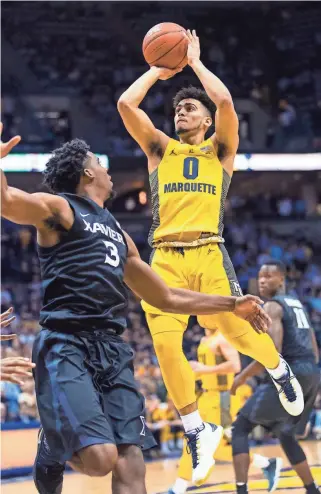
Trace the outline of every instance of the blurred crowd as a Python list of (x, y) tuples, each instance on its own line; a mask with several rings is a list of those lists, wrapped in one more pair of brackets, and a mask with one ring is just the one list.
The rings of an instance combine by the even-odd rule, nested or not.
[[(306, 239), (303, 232), (284, 237), (252, 221), (228, 221), (225, 233), (226, 243), (238, 275), (243, 292), (257, 293), (256, 279), (258, 267), (268, 259), (281, 259), (286, 264), (288, 272), (288, 288), (290, 292), (297, 293), (308, 309), (321, 353), (321, 267), (319, 261), (317, 245)], [(26, 227), (20, 227), (3, 219), (2, 226), (1, 247), (2, 263), (1, 312), (13, 305), (17, 316), (9, 331), (19, 334), (17, 339), (2, 345), (2, 357), (19, 356), (30, 357), (35, 336), (39, 330), (38, 316), (41, 305), (41, 286), (34, 231)], [(177, 452), (182, 444), (182, 431), (177, 412), (168, 398), (154, 351), (144, 315), (137, 300), (131, 295), (129, 300), (128, 315), (128, 327), (123, 337), (128, 341), (136, 352), (135, 363), (135, 372), (140, 388), (146, 399), (147, 420), (159, 444), (159, 448), (150, 454), (157, 457)], [(33, 380), (29, 379), (22, 387), (11, 383), (1, 383), (1, 421), (29, 423), (38, 419)], [(184, 351), (189, 360), (195, 359), (199, 342), (204, 333), (193, 316), (184, 337)], [(311, 420), (311, 430), (314, 435), (321, 439), (321, 389)]]
[[(225, 205), (225, 214), (235, 218), (241, 216), (248, 216), (254, 220), (259, 219), (269, 219), (273, 218), (286, 219), (303, 219), (307, 217), (316, 217), (321, 215), (321, 195), (319, 199), (316, 193), (315, 202), (310, 201), (309, 206), (303, 197), (298, 195), (289, 196), (272, 194), (268, 192), (262, 195), (253, 191), (249, 195), (235, 195), (227, 198)], [(256, 207), (259, 203), (260, 207)]]
[[(103, 2), (20, 2), (17, 9), (14, 1), (3, 4), (2, 29), (4, 37), (39, 82), (38, 92), (46, 94), (61, 94), (78, 96), (105, 126), (106, 152), (112, 156), (141, 156), (141, 151), (127, 133), (117, 113), (116, 102), (120, 95), (147, 67), (142, 57), (141, 42), (146, 32), (154, 25), (169, 19), (186, 27), (197, 29), (201, 39), (202, 59), (209, 69), (219, 76), (230, 90), (233, 98), (247, 99), (256, 103), (266, 115), (268, 122), (263, 150), (293, 152), (321, 150), (321, 11), (314, 2), (275, 3), (271, 2), (232, 3), (226, 4), (202, 2), (183, 4), (152, 2), (115, 4)], [(170, 135), (174, 133), (170, 95), (184, 83), (198, 83), (191, 70), (187, 69), (173, 79), (157, 84), (146, 97), (143, 105), (157, 127)], [(45, 128), (53, 141), (58, 130), (58, 140), (73, 134), (67, 108), (64, 116), (57, 115), (57, 124), (52, 123)], [(240, 112), (240, 151), (253, 150), (253, 131), (248, 114)], [(19, 125), (19, 108), (14, 112), (9, 109), (5, 112), (6, 134), (13, 134)], [(4, 75), (3, 96), (11, 96), (20, 84)], [(36, 25), (38, 29), (30, 30), (30, 25)]]

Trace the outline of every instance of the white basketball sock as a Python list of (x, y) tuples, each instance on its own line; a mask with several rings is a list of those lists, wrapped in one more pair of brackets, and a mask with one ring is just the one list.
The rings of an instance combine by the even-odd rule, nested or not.
[(181, 418), (185, 432), (190, 432), (196, 429), (196, 428), (200, 428), (203, 424), (203, 421), (200, 415), (198, 410), (195, 411), (189, 414), (181, 416)]
[(280, 361), (278, 365), (275, 369), (270, 369), (266, 368), (266, 369), (271, 376), (275, 379), (278, 379), (287, 374), (287, 368), (285, 360), (281, 357), (280, 356)]
[(172, 488), (171, 488), (174, 493), (175, 494), (185, 494), (186, 491), (189, 485), (189, 481), (186, 480), (181, 478), (177, 478), (177, 479), (175, 482), (175, 483)]
[(254, 454), (253, 457), (252, 465), (257, 468), (266, 468), (268, 467), (270, 463), (268, 458), (260, 455), (258, 454)]

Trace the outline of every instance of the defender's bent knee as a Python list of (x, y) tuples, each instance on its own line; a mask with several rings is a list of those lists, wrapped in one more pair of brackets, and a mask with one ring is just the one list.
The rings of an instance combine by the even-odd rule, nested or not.
[(83, 465), (85, 474), (89, 476), (96, 477), (103, 477), (107, 475), (112, 472), (117, 462), (118, 456), (117, 449), (114, 444), (101, 444), (89, 446), (78, 452), (80, 458)]
[(239, 414), (236, 419), (232, 426), (232, 451), (233, 457), (240, 454), (249, 453), (249, 446), (248, 437), (252, 430), (253, 430), (254, 426), (248, 419)]

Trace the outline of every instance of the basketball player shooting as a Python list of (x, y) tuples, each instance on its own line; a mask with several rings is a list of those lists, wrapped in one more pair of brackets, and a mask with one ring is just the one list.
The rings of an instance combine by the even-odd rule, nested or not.
[[(154, 249), (151, 259), (151, 267), (169, 286), (192, 289), (204, 293), (241, 296), (242, 292), (222, 238), (223, 226), (224, 204), (233, 173), (233, 165), (238, 146), (238, 120), (230, 93), (221, 80), (208, 70), (200, 60), (200, 43), (195, 31), (187, 31), (188, 40), (187, 61), (202, 84), (205, 90), (194, 87), (182, 88), (174, 97), (175, 129), (179, 140), (172, 139), (155, 127), (150, 119), (139, 106), (150, 88), (159, 80), (164, 80), (174, 76), (182, 68), (170, 69), (153, 66), (127, 89), (118, 100), (118, 109), (128, 131), (147, 156), (152, 199), (153, 223), (149, 238), (150, 244)], [(181, 416), (193, 462), (192, 482), (199, 486), (206, 480), (214, 464), (213, 455), (221, 440), (222, 428), (209, 423), (204, 423), (198, 411), (195, 393), (193, 372), (184, 355), (182, 348), (183, 335), (189, 318), (185, 314), (173, 315), (159, 310), (144, 301), (143, 305), (153, 340), (154, 346), (168, 392)], [(246, 321), (238, 321), (233, 314), (222, 313), (198, 318), (200, 325), (208, 329), (218, 329), (238, 351), (260, 362), (268, 371), (277, 389), (282, 405), (289, 414), (296, 416), (302, 412), (304, 405), (301, 387), (286, 362), (279, 354), (269, 335), (256, 333)], [(205, 137), (215, 119), (215, 134)]]
[[(112, 191), (111, 177), (84, 141), (76, 139), (56, 150), (46, 165), (44, 181), (52, 193), (30, 193), (8, 186), (5, 175), (1, 170), (1, 212), (4, 217), (18, 224), (30, 224), (36, 226), (38, 247), (44, 293), (40, 321), (42, 329), (37, 335), (33, 349), (34, 372), (37, 400), (42, 427), (39, 434), (38, 449), (34, 467), (35, 486), (40, 494), (58, 494), (62, 492), (63, 476), (66, 460), (75, 470), (90, 476), (104, 476), (112, 472), (113, 493), (122, 494), (146, 494), (145, 481), (145, 470), (141, 447), (148, 448), (155, 444), (145, 425), (144, 398), (138, 391), (133, 372), (133, 350), (120, 336), (126, 327), (126, 312), (128, 295), (125, 283), (139, 296), (150, 304), (168, 312), (211, 314), (216, 311), (230, 310), (251, 321), (256, 331), (266, 331), (270, 320), (259, 305), (261, 301), (257, 297), (247, 296), (242, 298), (214, 296), (169, 287), (140, 257), (134, 243), (104, 206)], [(20, 138), (14, 138), (8, 143), (1, 143), (1, 157), (5, 157)]]

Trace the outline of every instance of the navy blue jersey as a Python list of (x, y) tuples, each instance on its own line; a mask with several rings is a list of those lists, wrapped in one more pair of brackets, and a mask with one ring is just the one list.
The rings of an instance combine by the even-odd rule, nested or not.
[(127, 256), (127, 244), (123, 233), (118, 223), (108, 210), (102, 208), (90, 199), (72, 194), (59, 194), (67, 200), (74, 213), (74, 222), (70, 230), (61, 233), (61, 240), (57, 245), (47, 248), (38, 246), (44, 291), (43, 306), (40, 315), (40, 323), (43, 327), (54, 330), (72, 332), (83, 330), (106, 330), (110, 328), (120, 333), (126, 328), (127, 291), (123, 282), (124, 268)]
[(281, 352), (283, 356), (289, 363), (310, 362), (315, 362), (315, 358), (313, 350), (313, 345), (310, 331), (311, 326), (308, 314), (299, 300), (289, 295), (277, 295), (272, 300), (282, 306), (283, 312), (282, 323), (284, 332)]

